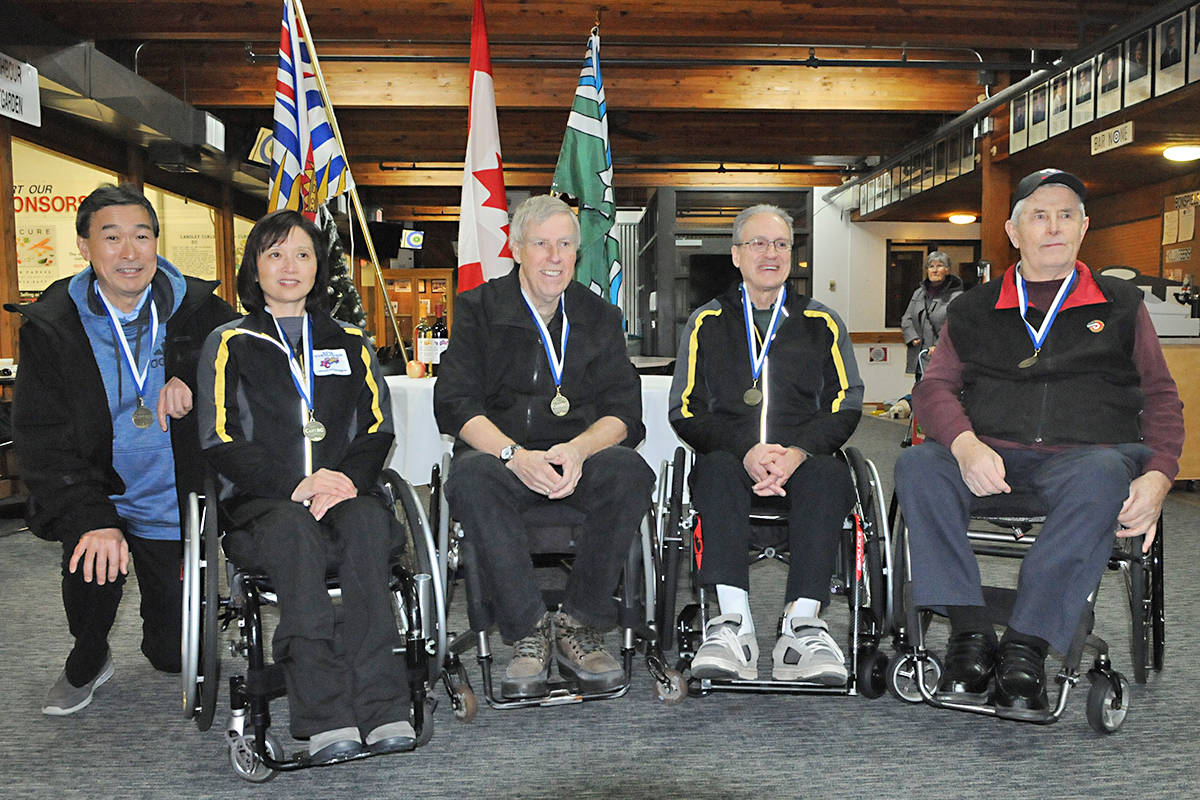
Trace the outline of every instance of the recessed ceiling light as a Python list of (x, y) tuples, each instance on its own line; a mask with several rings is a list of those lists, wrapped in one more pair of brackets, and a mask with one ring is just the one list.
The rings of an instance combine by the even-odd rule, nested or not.
[(1200, 145), (1178, 145), (1167, 147), (1163, 152), (1164, 158), (1173, 161), (1181, 162), (1194, 161), (1200, 159)]
[(977, 219), (976, 215), (967, 213), (955, 213), (948, 216), (948, 221), (953, 224), (960, 225), (964, 225), (974, 223)]

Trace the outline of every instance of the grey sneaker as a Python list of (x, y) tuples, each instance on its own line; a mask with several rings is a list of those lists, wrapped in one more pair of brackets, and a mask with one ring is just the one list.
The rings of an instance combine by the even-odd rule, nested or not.
[(416, 735), (413, 727), (406, 719), (377, 726), (365, 737), (364, 742), (369, 750), (374, 754), (405, 752), (415, 749), (416, 745)]
[(324, 764), (358, 755), (363, 752), (363, 745), (359, 731), (354, 727), (344, 727), (325, 731), (312, 735), (309, 739), (309, 755), (311, 764)]
[(114, 665), (110, 651), (98, 674), (92, 680), (80, 687), (73, 686), (68, 680), (64, 669), (48, 693), (41, 711), (46, 715), (59, 716), (69, 715), (87, 706), (92, 700), (95, 690), (110, 679), (114, 673)]
[(514, 643), (512, 656), (506, 668), (501, 684), (502, 697), (513, 698), (541, 697), (548, 693), (547, 680), (550, 655), (550, 637), (551, 621), (550, 614), (546, 613), (538, 623), (532, 633)]
[(696, 678), (757, 680), (758, 645), (754, 632), (738, 635), (742, 620), (740, 614), (726, 614), (712, 619), (706, 627), (704, 640), (691, 663), (691, 673)]
[(815, 618), (793, 618), (790, 630), (783, 631), (773, 650), (773, 679), (781, 681), (804, 681), (833, 686), (846, 684), (848, 676), (843, 653), (828, 631), (827, 624), (823, 620)]
[(604, 649), (603, 635), (599, 630), (579, 623), (565, 612), (560, 611), (555, 615), (556, 657), (560, 674), (576, 679), (583, 691), (594, 692), (610, 691), (619, 688), (625, 680), (624, 668)]

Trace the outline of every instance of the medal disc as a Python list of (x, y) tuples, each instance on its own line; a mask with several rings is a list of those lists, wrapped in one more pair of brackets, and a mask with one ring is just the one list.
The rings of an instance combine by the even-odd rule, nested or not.
[(570, 411), (570, 403), (568, 399), (561, 394), (556, 394), (550, 403), (550, 409), (552, 413), (559, 417), (564, 416)]
[(303, 430), (304, 436), (312, 442), (318, 442), (324, 439), (326, 435), (326, 429), (324, 425), (317, 420), (310, 418), (308, 422), (304, 425)]
[(146, 407), (140, 404), (133, 413), (132, 418), (133, 424), (140, 429), (145, 429), (150, 427), (154, 421), (154, 414)]
[(1018, 363), (1018, 368), (1024, 369), (1034, 366), (1038, 361), (1038, 356), (1035, 352), (1035, 354), (1023, 360)]
[(746, 390), (742, 398), (747, 406), (755, 406), (762, 402), (763, 394), (761, 390), (756, 387), (751, 387), (750, 389)]

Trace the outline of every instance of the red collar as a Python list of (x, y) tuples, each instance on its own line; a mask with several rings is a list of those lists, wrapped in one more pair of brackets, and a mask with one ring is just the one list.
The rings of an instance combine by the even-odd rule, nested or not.
[[(1090, 269), (1083, 262), (1076, 260), (1075, 269), (1077, 278), (1076, 283), (1062, 305), (1061, 310), (1088, 305), (1106, 303), (1107, 299), (1096, 282)], [(1007, 269), (1003, 277), (1000, 294), (995, 306), (996, 309), (1019, 308), (1015, 279), (1015, 264)]]

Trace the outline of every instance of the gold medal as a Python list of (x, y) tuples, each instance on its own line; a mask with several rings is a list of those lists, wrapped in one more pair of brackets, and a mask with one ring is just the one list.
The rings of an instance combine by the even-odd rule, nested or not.
[(137, 428), (146, 429), (150, 427), (154, 421), (154, 414), (149, 409), (145, 407), (140, 397), (138, 403), (138, 405), (132, 416), (132, 422)]
[(763, 398), (763, 393), (757, 386), (753, 386), (744, 392), (743, 397), (744, 403), (749, 406), (755, 406), (761, 403)]
[(1031, 367), (1037, 363), (1039, 359), (1038, 353), (1036, 350), (1033, 355), (1023, 360), (1018, 363), (1018, 368), (1022, 369), (1026, 369)]
[(562, 395), (560, 391), (556, 391), (556, 396), (550, 401), (550, 409), (554, 415), (561, 417), (566, 415), (570, 410), (570, 403), (568, 399)]
[(303, 427), (303, 433), (306, 438), (313, 442), (319, 442), (325, 438), (326, 434), (326, 428), (322, 423), (314, 418), (310, 413), (309, 421)]

